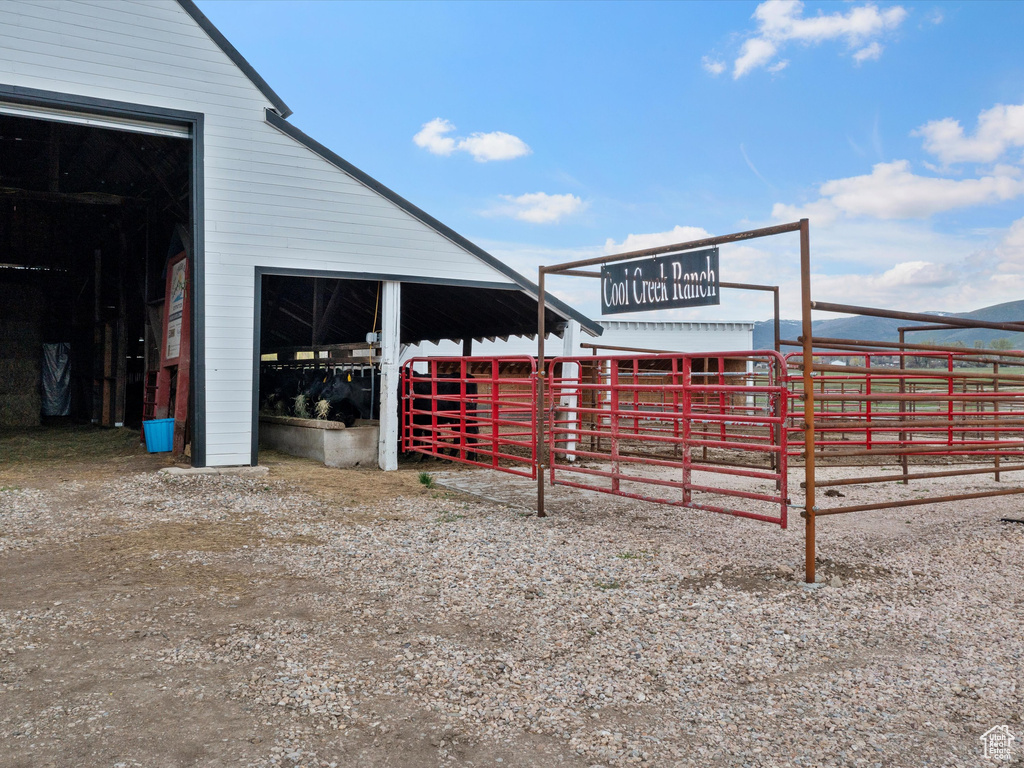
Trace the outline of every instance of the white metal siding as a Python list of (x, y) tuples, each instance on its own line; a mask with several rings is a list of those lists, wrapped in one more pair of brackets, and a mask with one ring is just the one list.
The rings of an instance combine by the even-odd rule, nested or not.
[[(752, 350), (754, 324), (743, 322), (722, 322), (598, 321), (605, 329), (601, 337), (595, 338), (581, 333), (579, 341), (585, 343), (690, 353)], [(528, 355), (535, 356), (537, 352), (537, 340), (516, 336), (504, 341), (473, 341), (472, 355)], [(439, 345), (427, 342), (409, 347), (403, 355), (403, 359), (428, 356), (461, 356), (461, 344), (443, 340)], [(546, 342), (546, 356), (558, 356), (562, 354), (562, 340), (549, 336)], [(577, 354), (590, 355), (592, 350), (577, 347)], [(610, 350), (598, 354), (621, 354)]]
[(247, 464), (250, 459), (254, 267), (267, 267), (380, 273), (508, 284), (508, 278), (265, 122), (264, 109), (273, 105), (173, 0), (102, 0), (50, 2), (7, 0), (0, 2), (0, 83), (205, 114), (206, 401), (208, 465)]
[(600, 321), (605, 331), (595, 343), (615, 346), (656, 349), (675, 352), (747, 351), (752, 349), (753, 339), (753, 324), (740, 322), (669, 322), (647, 321)]

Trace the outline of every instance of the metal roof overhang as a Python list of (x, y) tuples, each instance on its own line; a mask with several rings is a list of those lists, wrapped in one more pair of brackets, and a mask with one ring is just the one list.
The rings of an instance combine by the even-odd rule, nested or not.
[[(536, 335), (536, 321), (538, 286), (487, 252), (347, 161), (290, 123), (275, 112), (268, 109), (265, 113), (266, 122), (322, 158), (329, 163), (390, 201), (410, 215), (508, 278), (510, 289), (516, 289), (531, 300), (533, 316), (533, 329), (525, 331), (511, 331), (512, 334)], [(545, 323), (550, 327), (556, 326), (570, 319), (579, 322), (582, 328), (591, 336), (600, 336), (604, 330), (599, 324), (558, 299), (547, 295), (545, 304), (549, 317)], [(407, 278), (392, 278), (401, 280), (406, 283)], [(454, 338), (448, 335), (439, 338)]]
[[(261, 294), (261, 353), (280, 347), (293, 347), (306, 345), (362, 342), (369, 331), (379, 327), (380, 281), (396, 277), (355, 274), (339, 277), (337, 273), (279, 274), (264, 272)], [(427, 341), (505, 338), (511, 336), (535, 336), (537, 327), (537, 300), (516, 285), (450, 284), (414, 278), (402, 279), (401, 304), (401, 343), (412, 344)], [(546, 320), (546, 332), (560, 335), (569, 317), (549, 305)], [(319, 317), (314, 317), (317, 306), (321, 307)]]

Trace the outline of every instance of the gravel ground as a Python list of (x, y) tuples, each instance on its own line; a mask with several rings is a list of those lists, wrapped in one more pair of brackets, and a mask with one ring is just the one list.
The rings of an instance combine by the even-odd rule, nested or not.
[[(425, 465), (442, 488), (419, 484), (420, 467), (401, 471), (383, 487), (380, 473), (330, 470), (277, 456), (265, 475), (168, 476), (131, 460), (107, 475), (64, 467), (60, 477), (0, 477), (0, 765), (481, 766), (983, 766), (981, 734), (999, 724), (1024, 739), (1024, 525), (1000, 523), (1001, 516), (1022, 517), (1015, 497), (851, 515), (819, 521), (820, 585), (801, 585), (803, 538), (799, 517), (785, 530), (759, 522), (557, 488), (549, 493), (549, 518), (530, 516), (531, 482), (487, 471), (456, 471), (441, 462)], [(924, 492), (912, 486), (843, 490), (846, 504)], [(987, 477), (933, 481), (949, 491), (997, 488)], [(1024, 766), (1019, 740), (1008, 764)]]

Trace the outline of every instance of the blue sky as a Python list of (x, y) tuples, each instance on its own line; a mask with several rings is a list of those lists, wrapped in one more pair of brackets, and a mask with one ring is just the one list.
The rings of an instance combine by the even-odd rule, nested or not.
[[(917, 311), (963, 311), (1024, 296), (1024, 3), (634, 2), (256, 2), (200, 0), (199, 6), (294, 110), (291, 122), (397, 192), (534, 280), (537, 266), (810, 217), (815, 299)], [(721, 249), (722, 280), (781, 285), (784, 317), (798, 317), (798, 244), (794, 234)], [(771, 315), (761, 296), (729, 290), (720, 306), (642, 316), (650, 319), (757, 320)], [(578, 278), (555, 283), (556, 292), (592, 316), (599, 314), (597, 281)]]

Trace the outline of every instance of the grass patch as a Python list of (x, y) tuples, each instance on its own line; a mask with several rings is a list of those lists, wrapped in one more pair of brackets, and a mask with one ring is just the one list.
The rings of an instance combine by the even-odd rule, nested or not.
[(429, 489), (435, 487), (435, 482), (431, 474), (428, 472), (423, 471), (418, 474), (418, 479), (421, 485)]
[(459, 514), (450, 512), (447, 512), (442, 514), (437, 518), (437, 522), (444, 523), (450, 523), (455, 522), (459, 520), (464, 519), (464, 515)]
[(623, 585), (617, 580), (607, 580), (603, 581), (599, 580), (594, 582), (594, 586), (595, 586), (603, 591), (618, 589)]
[(616, 555), (617, 558), (627, 560), (632, 560), (651, 559), (652, 557), (651, 553), (645, 550), (631, 551), (627, 550)]

